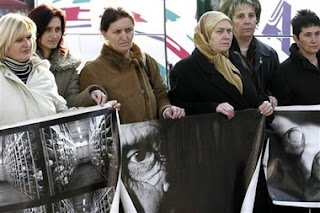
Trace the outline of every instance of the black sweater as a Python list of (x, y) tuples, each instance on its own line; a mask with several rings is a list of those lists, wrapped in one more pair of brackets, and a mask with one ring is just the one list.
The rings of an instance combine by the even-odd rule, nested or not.
[[(291, 45), (290, 50), (291, 54), (290, 54), (289, 58), (280, 64), (279, 71), (273, 80), (273, 89), (274, 93), (278, 100), (278, 104), (281, 106), (296, 105), (313, 105), (320, 104), (320, 72), (319, 68), (315, 67), (309, 60), (300, 54), (298, 46), (295, 43)], [(319, 66), (320, 64), (320, 54), (318, 51), (317, 55), (318, 61)]]

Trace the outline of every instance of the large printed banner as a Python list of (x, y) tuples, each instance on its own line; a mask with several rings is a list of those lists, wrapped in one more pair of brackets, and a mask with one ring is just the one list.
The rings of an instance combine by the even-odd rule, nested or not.
[(278, 107), (275, 113), (275, 119), (272, 124), (275, 130), (275, 134), (271, 138), (269, 144), (268, 160), (267, 173), (267, 180), (269, 191), (274, 203), (278, 205), (285, 205), (305, 207), (311, 207), (320, 208), (320, 105), (304, 106)]
[[(229, 120), (220, 114), (211, 114), (187, 117), (177, 120), (160, 120), (129, 124), (119, 126), (114, 109), (95, 107), (35, 120), (9, 127), (0, 127), (0, 212), (102, 212), (118, 212), (120, 193), (125, 212), (240, 212), (260, 155), (263, 135), (264, 119), (256, 110), (237, 112), (235, 118)], [(120, 141), (122, 148), (122, 157), (120, 157)], [(119, 173), (122, 169), (121, 182)]]
[[(162, 120), (120, 125), (120, 139), (122, 146), (122, 174), (123, 188), (121, 198), (126, 212), (220, 212), (228, 213), (241, 212), (242, 204), (256, 167), (260, 154), (263, 138), (264, 118), (255, 110), (237, 112), (234, 118), (230, 120), (218, 113), (186, 117), (178, 120)], [(249, 203), (254, 203), (254, 196)]]
[[(119, 212), (119, 200), (121, 196), (124, 212), (251, 212), (254, 201), (254, 195), (264, 134), (265, 119), (255, 109), (236, 112), (236, 116), (229, 120), (217, 113), (186, 117), (175, 120), (159, 120), (119, 125), (116, 111), (108, 107), (95, 106), (26, 122), (11, 126), (0, 127), (0, 212), (60, 212), (64, 213), (75, 212)], [(266, 172), (269, 192), (275, 204), (309, 207), (320, 207), (320, 106), (298, 109), (294, 108), (277, 108), (273, 125), (275, 133), (270, 139), (266, 152), (268, 163)]]
[(119, 190), (118, 186), (120, 170), (120, 145), (117, 120), (115, 111), (110, 108), (100, 108), (94, 107), (21, 123), (15, 126), (0, 127), (0, 212), (30, 213), (55, 212), (63, 213), (82, 212), (117, 212), (119, 205)]

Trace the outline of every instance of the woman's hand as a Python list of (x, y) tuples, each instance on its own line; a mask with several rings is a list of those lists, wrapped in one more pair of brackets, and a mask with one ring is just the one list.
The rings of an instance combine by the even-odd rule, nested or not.
[(90, 95), (93, 101), (94, 101), (98, 104), (97, 105), (103, 106), (107, 101), (107, 97), (102, 91), (97, 89), (98, 90), (95, 90), (91, 91)]
[(221, 113), (227, 116), (228, 119), (230, 119), (234, 117), (235, 113), (233, 106), (226, 102), (219, 104), (216, 109), (217, 114), (218, 113)]
[(272, 96), (268, 96), (270, 102), (273, 108), (277, 107), (278, 105), (278, 99), (277, 101), (276, 97)]
[(259, 109), (260, 113), (264, 115), (265, 116), (269, 116), (273, 114), (273, 109), (272, 104), (268, 101), (264, 101), (259, 107)]
[(116, 101), (118, 100), (112, 100), (107, 102), (110, 103), (112, 108), (116, 109), (116, 110), (120, 111), (121, 105), (121, 104)]
[(174, 119), (184, 117), (185, 115), (185, 110), (182, 108), (174, 106), (171, 106), (167, 108), (164, 111), (163, 116), (165, 119), (170, 118)]

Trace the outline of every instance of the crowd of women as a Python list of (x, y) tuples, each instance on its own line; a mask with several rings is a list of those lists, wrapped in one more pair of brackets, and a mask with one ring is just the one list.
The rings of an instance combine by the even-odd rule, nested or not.
[[(274, 108), (280, 105), (309, 105), (320, 104), (320, 73), (319, 69), (320, 29), (320, 21), (317, 15), (309, 10), (300, 10), (292, 20), (293, 38), (295, 42), (290, 48), (290, 57), (280, 64), (276, 50), (254, 37), (256, 25), (260, 22), (261, 6), (258, 0), (226, 0), (221, 2), (220, 11), (208, 11), (200, 17), (194, 32), (194, 41), (195, 47), (191, 55), (175, 64), (170, 73), (170, 81), (168, 87), (161, 77), (157, 61), (133, 43), (135, 22), (133, 15), (123, 8), (107, 8), (101, 19), (100, 30), (105, 40), (100, 53), (95, 60), (85, 63), (73, 55), (65, 45), (63, 37), (65, 33), (66, 21), (63, 10), (44, 4), (33, 9), (27, 16), (15, 13), (6, 14), (0, 18), (0, 125), (13, 124), (17, 122), (66, 111), (71, 107), (84, 107), (97, 104), (102, 106), (109, 101), (119, 112), (121, 124), (164, 118), (175, 119), (190, 115), (209, 113), (220, 113), (231, 119), (236, 115), (236, 111), (255, 107), (267, 119), (266, 137), (273, 133), (269, 125), (272, 121)], [(307, 212), (309, 209), (276, 206), (272, 204), (267, 191), (263, 170), (261, 169), (257, 188), (254, 212), (283, 212), (290, 208), (290, 212)]]

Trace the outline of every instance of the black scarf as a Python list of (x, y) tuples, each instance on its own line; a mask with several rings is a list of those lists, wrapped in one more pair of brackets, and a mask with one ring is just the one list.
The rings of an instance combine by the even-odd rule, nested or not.
[[(253, 37), (251, 41), (248, 49), (246, 58), (249, 60), (252, 65), (255, 64), (256, 45), (254, 39)], [(236, 39), (234, 38), (233, 38), (231, 47), (230, 48), (231, 50), (236, 51), (240, 53), (241, 53), (239, 45)]]

